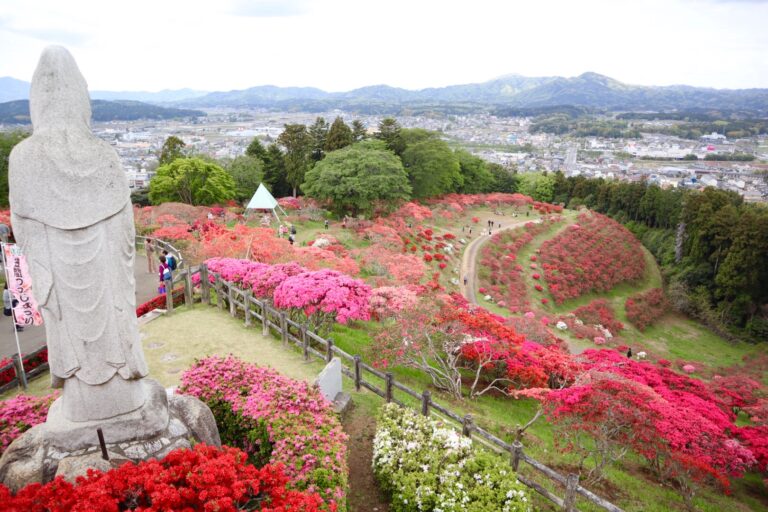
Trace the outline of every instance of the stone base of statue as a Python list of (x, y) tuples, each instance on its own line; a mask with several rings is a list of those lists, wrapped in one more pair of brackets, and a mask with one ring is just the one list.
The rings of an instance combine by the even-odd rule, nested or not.
[[(105, 471), (127, 462), (137, 462), (153, 458), (161, 459), (174, 449), (191, 447), (194, 442), (217, 446), (221, 444), (215, 420), (209, 408), (195, 397), (180, 395), (168, 396), (164, 388), (154, 380), (146, 378), (141, 381), (147, 388), (147, 399), (142, 407), (124, 415), (104, 420), (74, 423), (64, 419), (59, 398), (51, 407), (46, 422), (34, 427), (15, 440), (0, 457), (0, 481), (14, 492), (33, 482), (46, 483), (61, 475), (71, 481), (91, 468)], [(103, 459), (96, 428), (102, 429), (109, 459)]]

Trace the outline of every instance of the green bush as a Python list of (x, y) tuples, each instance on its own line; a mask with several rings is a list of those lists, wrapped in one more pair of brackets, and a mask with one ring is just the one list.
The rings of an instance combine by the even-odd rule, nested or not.
[(516, 479), (514, 471), (505, 459), (495, 454), (473, 449), (471, 440), (460, 435), (451, 428), (393, 404), (389, 404), (381, 408), (374, 443), (373, 468), (382, 489), (391, 496), (391, 510), (398, 512), (425, 511), (458, 512), (483, 512), (487, 511), (520, 512), (533, 510), (528, 490)]

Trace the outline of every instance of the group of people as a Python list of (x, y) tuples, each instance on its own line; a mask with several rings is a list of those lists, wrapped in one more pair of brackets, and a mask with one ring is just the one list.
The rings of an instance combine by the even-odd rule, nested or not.
[(278, 233), (281, 238), (287, 234), (288, 236), (288, 240), (291, 245), (294, 245), (297, 232), (295, 225), (289, 224), (290, 228), (283, 224), (281, 224), (278, 229)]
[[(157, 269), (160, 284), (158, 288), (158, 293), (165, 293), (173, 278), (173, 271), (176, 270), (178, 263), (173, 255), (164, 249), (158, 258), (159, 264)], [(155, 262), (154, 255), (158, 249), (152, 239), (146, 239), (145, 248), (148, 266), (148, 272), (151, 273), (155, 272)]]

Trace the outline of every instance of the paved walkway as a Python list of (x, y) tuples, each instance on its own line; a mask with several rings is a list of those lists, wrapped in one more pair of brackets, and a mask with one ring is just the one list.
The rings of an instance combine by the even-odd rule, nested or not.
[[(143, 252), (137, 252), (134, 269), (134, 273), (136, 281), (136, 302), (137, 306), (156, 296), (157, 294), (158, 278), (157, 273), (148, 274), (146, 257)], [(19, 343), (21, 347), (22, 355), (32, 352), (45, 345), (45, 326), (30, 327), (19, 333)], [(0, 314), (0, 359), (8, 357), (17, 352), (15, 336), (14, 336), (11, 318)]]
[[(483, 235), (481, 234), (469, 243), (464, 252), (462, 257), (461, 268), (461, 273), (462, 279), (460, 283), (460, 289), (463, 296), (468, 300), (470, 304), (477, 304), (476, 296), (477, 288), (477, 255), (481, 247), (492, 236), (487, 234)], [(523, 226), (529, 222), (540, 223), (541, 219), (526, 219), (511, 223), (504, 223), (503, 227), (493, 230), (494, 233), (517, 228)], [(463, 281), (464, 276), (467, 280), (466, 286)]]

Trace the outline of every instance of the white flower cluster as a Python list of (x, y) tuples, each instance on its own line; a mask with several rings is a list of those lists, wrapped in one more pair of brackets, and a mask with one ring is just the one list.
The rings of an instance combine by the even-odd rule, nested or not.
[(392, 510), (396, 512), (428, 511), (441, 512), (484, 512), (489, 511), (526, 512), (533, 511), (527, 489), (519, 482), (506, 459), (479, 449), (473, 450), (471, 440), (444, 425), (392, 404), (382, 407), (373, 444), (373, 468), (382, 488), (392, 496)]

